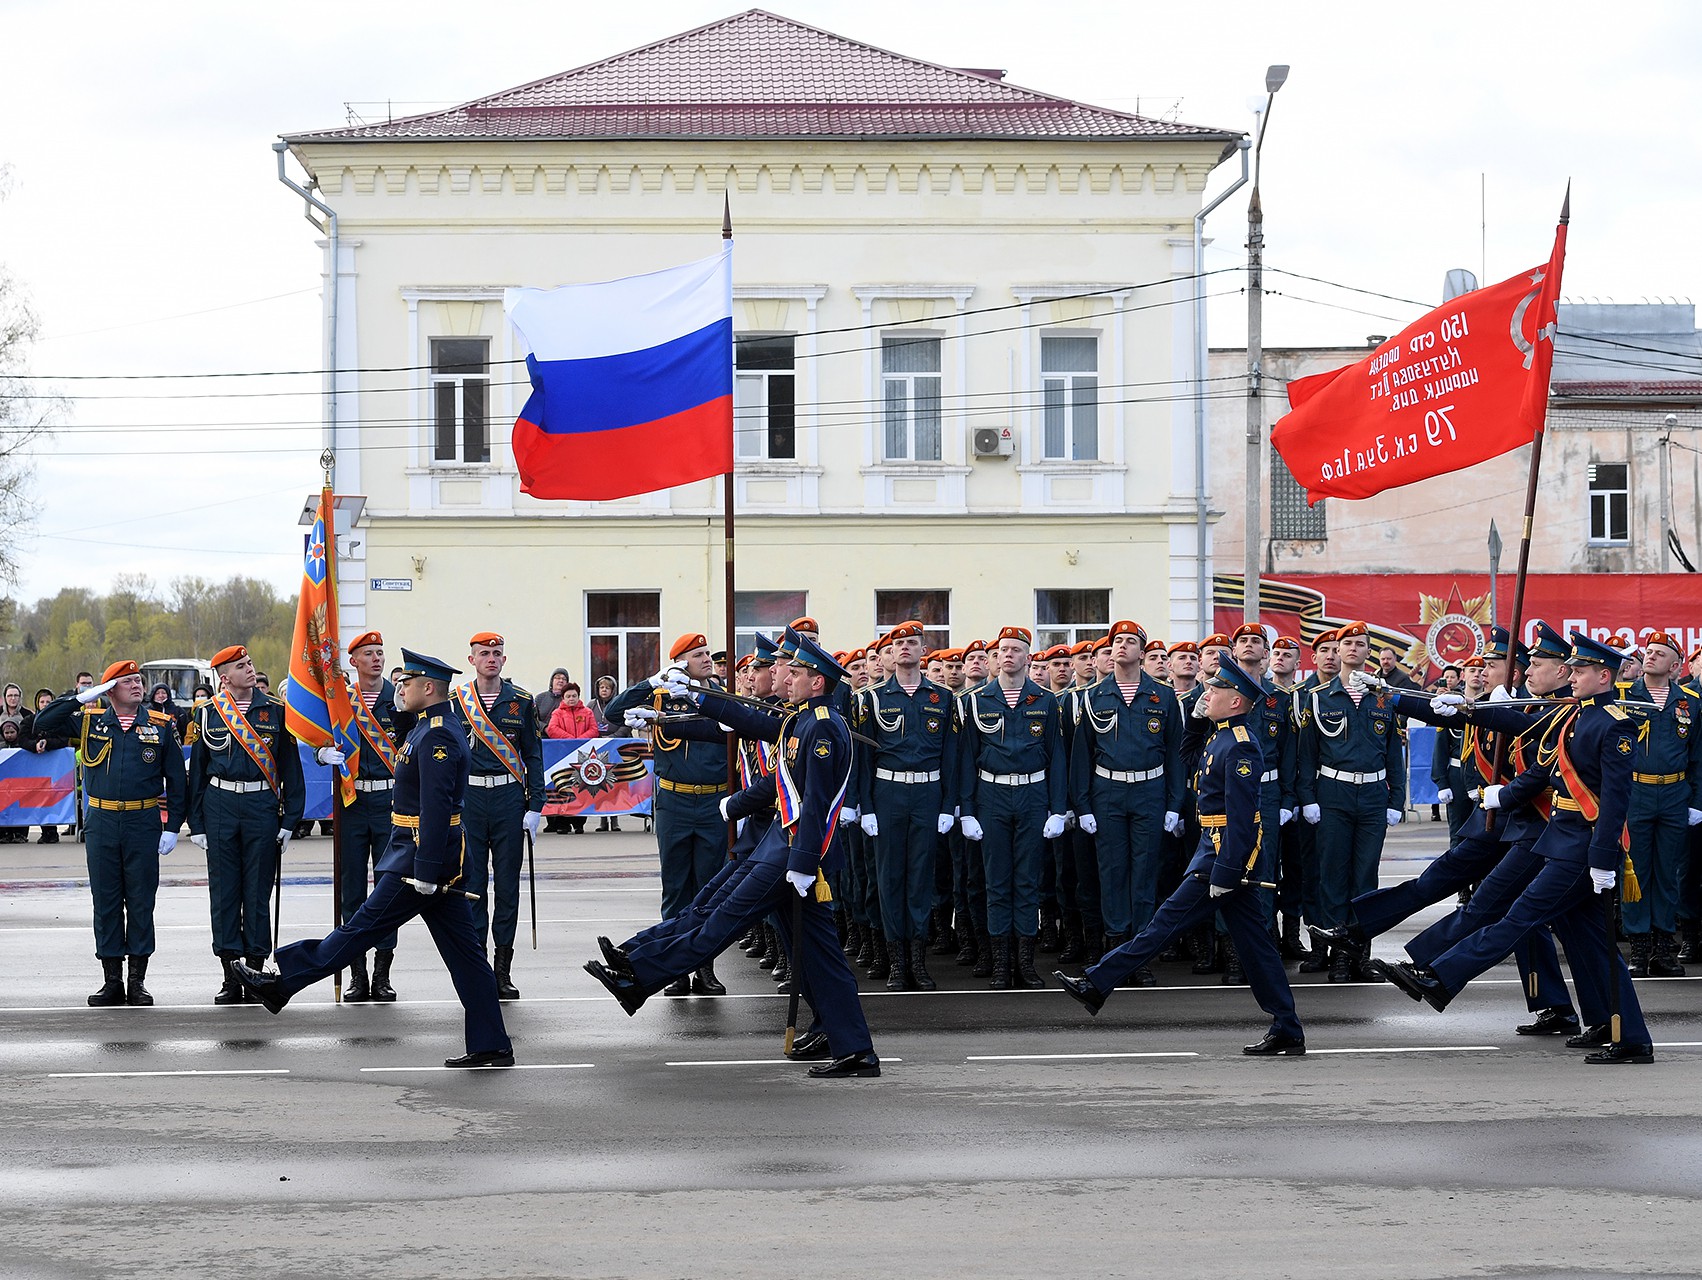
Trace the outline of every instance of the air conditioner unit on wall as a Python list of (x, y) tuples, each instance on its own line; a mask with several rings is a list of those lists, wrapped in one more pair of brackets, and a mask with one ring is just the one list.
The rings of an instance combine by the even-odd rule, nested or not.
[(975, 458), (992, 458), (1009, 457), (1014, 454), (1015, 442), (1015, 432), (1012, 427), (983, 427), (972, 429), (972, 453)]

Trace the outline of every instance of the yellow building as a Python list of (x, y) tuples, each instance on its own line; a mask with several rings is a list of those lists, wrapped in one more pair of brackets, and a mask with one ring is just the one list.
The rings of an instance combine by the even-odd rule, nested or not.
[(1200, 635), (1193, 421), (1192, 220), (1211, 171), (1236, 147), (1237, 134), (1113, 112), (1008, 84), (999, 72), (944, 68), (754, 10), (596, 63), (428, 116), (293, 135), (284, 140), (336, 222), (336, 286), (326, 290), (328, 352), (339, 375), (331, 426), (339, 491), (367, 497), (363, 543), (343, 565), (344, 626), (377, 626), (435, 653), (456, 654), (472, 629), (503, 631), (523, 682), (564, 664), (578, 676), (646, 674), (674, 634), (704, 628), (719, 640), (724, 606), (719, 480), (607, 503), (539, 501), (522, 494), (507, 440), (527, 391), (523, 344), (503, 316), (503, 289), (613, 278), (703, 257), (717, 250), (725, 197), (735, 226), (737, 613), (741, 637), (808, 611), (833, 647), (851, 648), (911, 615), (959, 645), (1009, 622), (1035, 626), (1045, 642), (1100, 634), (1113, 617), (1136, 617), (1156, 636)]

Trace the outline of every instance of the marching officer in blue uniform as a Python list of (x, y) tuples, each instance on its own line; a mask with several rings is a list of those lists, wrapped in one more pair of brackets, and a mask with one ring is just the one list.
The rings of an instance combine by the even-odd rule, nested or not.
[[(380, 633), (372, 630), (356, 637), (347, 648), (357, 681), (350, 693), (361, 747), (353, 802), (342, 809), (336, 825), (340, 919), (349, 919), (368, 895), (369, 877), (388, 845), (391, 831), (391, 801), (398, 744), (405, 739), (412, 720), (395, 709), (395, 688), (384, 676), (384, 644)], [(389, 978), (397, 939), (392, 935), (378, 940), (370, 979), (364, 953), (352, 962), (345, 1002), (393, 1002), (398, 998)], [(344, 763), (344, 754), (332, 745), (317, 750), (315, 759), (334, 768)]]
[[(57, 698), (35, 715), (34, 733), (76, 742), (88, 804), (86, 842), (97, 958), (103, 967), (103, 987), (87, 998), (90, 1006), (154, 1004), (144, 984), (150, 956), (155, 952), (154, 910), (159, 878), (159, 860), (173, 850), (186, 805), (184, 764), (173, 715), (144, 707), (145, 681), (133, 659), (110, 664), (99, 685)], [(125, 958), (129, 963), (128, 988), (124, 981)]]
[(1482, 806), (1489, 811), (1526, 803), (1552, 790), (1553, 817), (1534, 847), (1544, 864), (1502, 917), (1466, 937), (1425, 966), (1373, 962), (1378, 972), (1414, 998), (1440, 1011), (1474, 978), (1500, 962), (1531, 930), (1555, 922), (1570, 927), (1567, 956), (1575, 971), (1599, 974), (1618, 1005), (1616, 1021), (1570, 1043), (1602, 1045), (1584, 1061), (1592, 1066), (1653, 1063), (1652, 1043), (1629, 972), (1610, 936), (1599, 896), (1616, 888), (1622, 865), (1630, 865), (1623, 846), (1638, 728), (1618, 703), (1615, 682), (1622, 654), (1575, 631), (1568, 665), (1576, 704), (1557, 708), (1542, 718), (1534, 765), (1505, 786), (1486, 787)]
[[(1153, 680), (1143, 669), (1145, 637), (1137, 623), (1119, 619), (1109, 630), (1113, 673), (1082, 693), (1069, 763), (1071, 803), (1082, 832), (1093, 839), (1097, 855), (1099, 898), (1107, 951), (1125, 943), (1147, 924), (1155, 908), (1163, 835), (1180, 833), (1185, 784), (1180, 755), (1185, 713), (1171, 690)], [(1143, 967), (1134, 974), (1137, 986), (1157, 985), (1149, 968)]]
[(232, 644), (214, 654), (211, 663), (221, 685), (216, 695), (196, 712), (188, 733), (191, 749), (187, 780), (190, 840), (206, 851), (214, 952), (224, 966), (224, 981), (213, 1003), (238, 1004), (245, 997), (231, 965), (244, 956), (257, 969), (272, 949), (269, 893), (304, 807), (304, 785), (297, 743), (285, 728), (285, 706), (257, 687), (258, 674), (244, 646)]
[[(726, 871), (684, 911), (617, 946), (600, 937), (604, 958), (584, 966), (632, 1016), (669, 978), (688, 971), (719, 952), (753, 920), (776, 910), (789, 922), (801, 898), (803, 952), (793, 957), (793, 969), (817, 1017), (817, 1026), (791, 1047), (795, 1059), (824, 1059), (808, 1073), (817, 1078), (875, 1077), (881, 1073), (851, 970), (838, 941), (823, 875), (842, 854), (834, 837), (838, 813), (847, 796), (852, 771), (850, 732), (833, 705), (832, 689), (849, 674), (812, 640), (789, 632), (781, 649), (788, 656), (788, 706), (767, 710), (732, 700), (716, 690), (691, 690), (675, 677), (667, 683), (674, 695), (701, 705), (704, 713), (744, 735), (777, 744), (776, 780), (779, 815), (755, 851)], [(782, 933), (788, 948), (794, 943), (790, 926)]]
[(1643, 672), (1626, 693), (1627, 701), (1653, 703), (1658, 709), (1635, 707), (1626, 710), (1639, 730), (1629, 817), (1630, 855), (1643, 891), (1640, 902), (1622, 902), (1623, 927), (1630, 944), (1632, 977), (1682, 977), (1686, 972), (1676, 957), (1680, 882), (1688, 857), (1689, 828), (1702, 822), (1702, 689), (1685, 678), (1681, 643), (1665, 631), (1654, 631), (1646, 639)]
[(865, 766), (858, 769), (862, 831), (873, 841), (881, 913), (891, 962), (886, 986), (893, 990), (936, 988), (926, 964), (929, 925), (935, 899), (937, 836), (949, 831), (955, 821), (960, 743), (955, 700), (950, 690), (920, 673), (924, 628), (920, 622), (906, 621), (893, 628), (880, 642), (892, 652), (893, 674), (864, 691), (853, 730), (878, 745), (868, 748)]
[[(1377, 872), (1387, 828), (1400, 822), (1406, 801), (1405, 761), (1393, 695), (1387, 690), (1370, 688), (1356, 679), (1370, 657), (1367, 626), (1355, 621), (1336, 631), (1342, 673), (1308, 695), (1303, 702), (1305, 719), (1300, 728), (1296, 787), (1304, 820), (1315, 827), (1320, 924), (1333, 928), (1347, 924), (1351, 899), (1376, 888)], [(1328, 978), (1333, 982), (1346, 982), (1362, 976), (1346, 949), (1334, 953)]]
[[(542, 829), (545, 792), (542, 752), (531, 694), (500, 675), (506, 662), (503, 636), (486, 630), (470, 637), (468, 660), (475, 678), (455, 689), (452, 708), (468, 740), (471, 764), (465, 819), (467, 850), (467, 891), (476, 895), (472, 911), (481, 939), (489, 932), (500, 999), (517, 1000), (520, 994), (510, 975), (519, 913), (520, 881), (527, 839), (535, 840)], [(487, 884), (495, 909), (487, 908)]]
[(1294, 703), (1300, 681), (1298, 675), (1300, 643), (1291, 636), (1278, 635), (1271, 643), (1267, 698), (1273, 693), (1280, 701), (1279, 713), (1284, 721), (1287, 741), (1286, 765), (1280, 758), (1277, 766), (1283, 770), (1288, 796), (1289, 820), (1282, 822), (1277, 847), (1276, 904), (1282, 919), (1279, 949), (1285, 961), (1304, 961), (1309, 954), (1303, 942), (1302, 925), (1305, 898), (1304, 855), (1301, 833), (1309, 828), (1300, 818), (1297, 787), (1298, 749)]
[(396, 758), (391, 838), (378, 864), (376, 885), (351, 917), (323, 940), (295, 942), (278, 949), (276, 972), (239, 962), (233, 967), (240, 982), (275, 1015), (294, 994), (340, 970), (415, 916), (423, 917), (465, 1009), (465, 1054), (444, 1061), (451, 1068), (508, 1067), (514, 1064), (512, 1044), (505, 1030), (494, 973), (484, 951), (484, 932), (475, 919), (466, 886), (471, 869), (466, 850), (464, 819), (470, 756), (464, 729), (451, 708), (451, 684), (458, 672), (440, 660), (402, 648), (402, 671), (395, 686), (396, 709), (413, 718), (413, 726)]
[(1054, 975), (1070, 996), (1096, 1015), (1116, 986), (1153, 959), (1171, 939), (1220, 912), (1239, 951), (1253, 995), (1273, 1022), (1262, 1040), (1242, 1049), (1249, 1056), (1304, 1055), (1305, 1041), (1288, 980), (1261, 906), (1247, 881), (1261, 861), (1260, 782), (1264, 761), (1259, 742), (1247, 726), (1247, 713), (1264, 695), (1266, 690), (1233, 662), (1223, 660), (1202, 694), (1207, 718), (1216, 727), (1203, 752), (1194, 785), (1202, 833), (1200, 845), (1180, 884), (1136, 937), (1112, 951), (1078, 979), (1058, 971)]
[(965, 838), (981, 843), (987, 895), (987, 913), (994, 960), (989, 986), (1001, 990), (1012, 983), (1012, 942), (1015, 938), (1015, 981), (1028, 988), (1045, 986), (1033, 968), (1039, 921), (1042, 842), (1062, 835), (1069, 804), (1061, 719), (1056, 699), (1027, 676), (1032, 636), (1025, 627), (1006, 626), (997, 639), (997, 678), (967, 696), (959, 784)]
[[(1248, 620), (1231, 632), (1231, 660), (1266, 690), (1248, 714), (1248, 728), (1258, 736), (1266, 764), (1261, 779), (1260, 807), (1263, 829), (1270, 833), (1261, 850), (1262, 864), (1252, 879), (1264, 883), (1276, 883), (1280, 877), (1277, 864), (1281, 845), (1281, 831), (1295, 819), (1299, 807), (1294, 790), (1298, 759), (1287, 698), (1268, 674), (1271, 652), (1270, 639), (1261, 624)], [(1226, 943), (1224, 984), (1238, 984), (1246, 980), (1234, 944)], [(1273, 933), (1277, 928), (1275, 891), (1261, 888), (1257, 891)]]

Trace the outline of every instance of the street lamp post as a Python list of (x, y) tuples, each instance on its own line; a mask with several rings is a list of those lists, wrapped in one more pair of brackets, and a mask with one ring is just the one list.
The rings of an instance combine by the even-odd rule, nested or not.
[(1264, 111), (1260, 114), (1254, 150), (1253, 184), (1248, 207), (1248, 280), (1246, 458), (1244, 589), (1244, 614), (1247, 619), (1256, 621), (1260, 612), (1261, 506), (1264, 421), (1262, 398), (1262, 271), (1263, 218), (1259, 182), (1259, 156), (1274, 96), (1288, 78), (1288, 64), (1268, 66), (1266, 77), (1267, 98)]

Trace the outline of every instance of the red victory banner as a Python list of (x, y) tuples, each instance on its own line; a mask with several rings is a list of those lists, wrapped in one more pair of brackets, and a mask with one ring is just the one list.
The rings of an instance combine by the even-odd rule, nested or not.
[(1547, 400), (1566, 236), (1563, 220), (1547, 263), (1497, 284), (1461, 295), (1416, 321), (1356, 364), (1289, 383), (1290, 412), (1273, 427), (1271, 442), (1314, 504), (1325, 497), (1360, 498), (1468, 467), (1529, 443), (1542, 429)]

